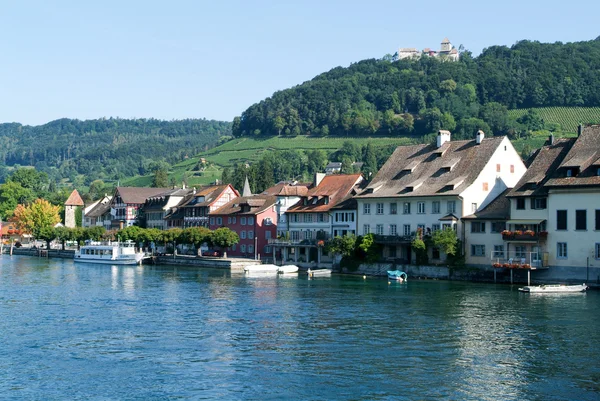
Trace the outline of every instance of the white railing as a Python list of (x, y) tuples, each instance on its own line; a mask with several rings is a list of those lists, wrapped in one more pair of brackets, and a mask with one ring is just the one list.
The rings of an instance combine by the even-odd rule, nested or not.
[(520, 252), (512, 251), (506, 252), (496, 251), (492, 251), (490, 259), (493, 265), (501, 265), (504, 267), (543, 267), (543, 258), (544, 252)]

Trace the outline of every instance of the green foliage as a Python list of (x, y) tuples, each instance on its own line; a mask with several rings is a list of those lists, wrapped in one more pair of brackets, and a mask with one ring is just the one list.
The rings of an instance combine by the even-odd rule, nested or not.
[(450, 255), (455, 255), (458, 250), (458, 238), (455, 231), (451, 228), (446, 228), (442, 230), (437, 230), (433, 232), (432, 239), (434, 246), (439, 247), (445, 254)]
[(153, 187), (160, 188), (164, 188), (169, 186), (168, 174), (166, 170), (162, 168), (160, 168), (154, 171), (154, 178), (152, 184)]
[(210, 242), (214, 245), (218, 247), (224, 248), (228, 248), (238, 243), (239, 241), (239, 237), (237, 233), (225, 227), (217, 229), (213, 231), (210, 238)]
[(358, 248), (363, 252), (364, 260), (368, 263), (373, 263), (377, 262), (380, 258), (382, 249), (380, 245), (375, 242), (375, 235), (371, 233), (360, 238), (360, 243), (359, 241)]
[(325, 252), (329, 253), (338, 254), (344, 257), (350, 257), (354, 255), (356, 250), (357, 242), (357, 237), (353, 235), (349, 235), (345, 236), (339, 236), (335, 237), (326, 243)]
[(562, 130), (566, 132), (573, 133), (577, 133), (577, 127), (580, 123), (584, 124), (591, 123), (600, 123), (600, 107), (542, 107), (544, 108), (529, 109), (509, 110), (508, 114), (510, 118), (517, 121), (532, 112), (540, 118), (544, 122), (545, 128), (554, 132)]

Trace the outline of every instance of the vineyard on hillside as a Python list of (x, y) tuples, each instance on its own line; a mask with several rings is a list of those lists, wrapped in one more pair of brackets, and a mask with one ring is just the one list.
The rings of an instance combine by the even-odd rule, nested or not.
[[(562, 131), (567, 132), (576, 133), (578, 124), (600, 123), (600, 107), (546, 107), (544, 108), (535, 108), (531, 110), (535, 110), (545, 123), (556, 123), (560, 125)], [(508, 113), (509, 117), (516, 119), (526, 114), (531, 109), (517, 109), (515, 110), (509, 110)]]

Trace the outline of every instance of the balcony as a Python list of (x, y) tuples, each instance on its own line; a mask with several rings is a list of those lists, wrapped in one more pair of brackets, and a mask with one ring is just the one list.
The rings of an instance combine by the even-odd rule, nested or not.
[(379, 244), (387, 245), (402, 244), (409, 244), (413, 241), (413, 236), (386, 235), (375, 235), (375, 242)]
[(545, 242), (548, 234), (547, 231), (533, 232), (535, 231), (529, 230), (524, 231), (518, 230), (512, 231), (505, 230), (501, 234), (504, 241), (517, 242)]
[[(310, 246), (325, 245), (323, 240), (310, 239), (299, 240), (277, 239), (271, 239), (267, 241), (269, 245), (278, 246), (276, 245), (283, 246)], [(321, 242), (321, 244), (318, 243)]]

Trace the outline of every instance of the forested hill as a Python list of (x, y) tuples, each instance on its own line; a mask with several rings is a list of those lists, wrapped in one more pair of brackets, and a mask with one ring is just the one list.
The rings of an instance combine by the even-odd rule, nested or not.
[[(392, 61), (389, 57), (361, 61), (344, 68), (335, 68), (293, 88), (277, 92), (271, 97), (251, 106), (233, 121), (233, 136), (256, 136), (312, 134), (321, 135), (335, 135), (406, 134), (423, 135), (444, 128), (457, 131), (458, 136), (472, 135), (473, 129), (485, 128), (499, 135), (519, 128), (518, 123), (509, 121), (506, 113), (507, 109), (555, 106), (600, 106), (600, 37), (592, 41), (547, 44), (522, 40), (512, 47), (494, 46), (486, 49), (474, 59), (468, 51), (461, 53), (460, 61), (454, 62), (425, 57), (415, 60)], [(574, 127), (563, 127), (570, 130)]]
[(30, 126), (13, 123), (0, 124), (0, 172), (2, 181), (8, 172), (6, 166), (35, 166), (38, 171), (46, 172), (52, 182), (59, 183), (60, 179), (68, 178), (75, 185), (86, 185), (95, 179), (116, 180), (140, 174), (147, 174), (160, 163), (175, 163), (217, 144), (220, 138), (230, 137), (231, 123), (204, 119), (193, 119), (166, 121), (151, 119), (135, 119), (105, 118), (83, 121), (72, 119), (61, 119), (38, 126)]

